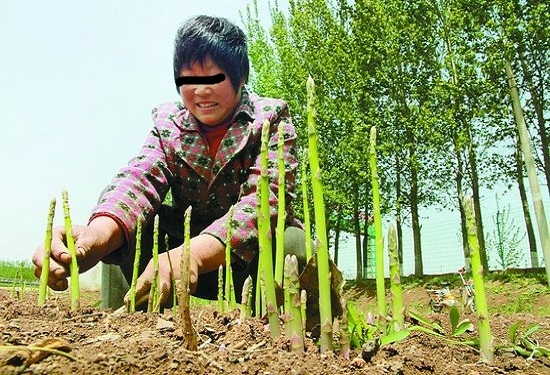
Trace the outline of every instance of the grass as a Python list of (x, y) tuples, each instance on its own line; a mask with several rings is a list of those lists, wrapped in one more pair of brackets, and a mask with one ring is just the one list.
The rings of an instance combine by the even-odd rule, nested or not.
[[(528, 271), (519, 273), (515, 271), (504, 272), (492, 272), (486, 278), (486, 291), (489, 301), (489, 314), (499, 314), (509, 316), (519, 313), (532, 313), (539, 316), (550, 316), (550, 289), (546, 284), (544, 271), (536, 272)], [(441, 287), (442, 283), (450, 283), (450, 287), (456, 298), (459, 298), (460, 279), (457, 274), (446, 274), (448, 275), (427, 276), (420, 278), (409, 276), (402, 278), (404, 296), (415, 290), (420, 290), (430, 287)], [(352, 300), (362, 299), (360, 310), (372, 312), (376, 311), (376, 302), (374, 298), (376, 291), (376, 286), (374, 280), (362, 280), (358, 283), (354, 280), (348, 280), (344, 288), (346, 290), (350, 289), (354, 292), (347, 296)], [(409, 298), (407, 302), (407, 308), (426, 314), (430, 312), (428, 305), (429, 298), (427, 293), (417, 293), (413, 299)], [(386, 278), (386, 290), (389, 291), (389, 280)]]
[(22, 279), (27, 283), (38, 283), (38, 281), (34, 274), (34, 268), (33, 264), (29, 261), (10, 261), (0, 260), (0, 279)]
[[(38, 280), (34, 275), (34, 267), (31, 261), (14, 261), (0, 260), (0, 286), (9, 287), (13, 286), (13, 280), (15, 280), (19, 283), (21, 276), (26, 286), (38, 285)], [(191, 296), (191, 307), (196, 307), (213, 304), (213, 301), (198, 298)], [(99, 305), (99, 303), (91, 303), (94, 305)], [(7, 283), (6, 283), (8, 279), (12, 279)], [(56, 292), (62, 294), (66, 292)]]
[[(541, 304), (537, 302), (542, 298), (550, 301), (550, 289), (546, 286), (543, 272), (533, 273), (495, 272), (488, 275), (486, 288), (489, 298), (497, 296), (502, 303), (496, 305), (489, 302), (490, 313), (508, 315), (524, 312), (532, 312), (537, 315), (544, 316), (550, 315), (550, 304)], [(13, 280), (22, 278), (27, 286), (37, 285), (38, 281), (34, 275), (34, 265), (29, 261), (14, 261), (0, 260), (0, 279), (9, 279)], [(402, 278), (404, 293), (411, 289), (428, 285), (440, 286), (442, 282), (451, 282), (451, 288), (456, 289), (461, 285), (458, 275), (450, 274), (448, 275), (428, 276), (420, 278), (410, 276)], [(408, 307), (418, 310), (427, 303), (427, 299), (409, 303)], [(207, 305), (213, 302), (192, 297), (191, 306)], [(359, 284), (367, 289), (375, 290), (374, 281), (366, 281)], [(370, 306), (368, 311), (375, 311), (375, 302)], [(347, 285), (354, 285), (355, 281), (348, 281)], [(2, 286), (12, 286), (12, 283), (8, 284)]]
[(550, 301), (550, 289), (546, 286), (545, 281), (541, 278), (539, 274), (518, 274), (512, 273), (504, 274), (500, 273), (489, 276), (488, 291), (489, 295), (499, 296), (499, 299), (506, 302), (491, 308), (491, 314), (499, 313), (504, 315), (508, 315), (525, 312), (532, 312), (538, 315), (549, 315), (550, 309), (547, 304), (536, 303), (541, 299), (548, 298)]
[(196, 307), (212, 305), (217, 304), (217, 301), (204, 299), (192, 296), (190, 296), (190, 304), (191, 308)]

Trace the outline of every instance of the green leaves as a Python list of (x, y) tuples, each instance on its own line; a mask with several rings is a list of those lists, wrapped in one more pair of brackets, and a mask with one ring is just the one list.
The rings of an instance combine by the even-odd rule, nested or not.
[(408, 314), (412, 320), (421, 324), (417, 327), (427, 327), (428, 331), (425, 332), (427, 333), (434, 334), (437, 336), (443, 336), (444, 330), (441, 326), (441, 325), (436, 322), (432, 322), (428, 319), (422, 315), (416, 312), (410, 310), (409, 309)]
[(452, 330), (452, 335), (455, 337), (460, 337), (468, 331), (473, 329), (472, 323), (468, 319), (460, 321), (460, 314), (458, 309), (456, 305), (453, 305), (450, 309), (449, 316), (450, 314), (450, 319)]
[[(310, 74), (317, 83), (317, 110), (320, 162), (323, 167), (326, 205), (346, 212), (344, 228), (353, 228), (352, 218), (359, 207), (370, 211), (370, 187), (366, 135), (373, 125), (378, 129), (379, 141), (377, 146), (381, 188), (384, 198), (381, 204), (381, 212), (412, 221), (416, 236), (416, 255), (421, 269), (420, 224), (417, 213), (420, 207), (440, 206), (458, 208), (462, 192), (472, 187), (514, 181), (519, 177), (508, 158), (516, 148), (515, 131), (510, 117), (504, 82), (503, 58), (508, 56), (529, 93), (525, 95), (526, 113), (530, 124), (536, 124), (534, 145), (541, 150), (541, 162), (550, 181), (550, 149), (546, 140), (544, 110), (549, 103), (540, 88), (550, 86), (549, 30), (550, 18), (544, 1), (514, 2), (508, 0), (471, 2), (464, 0), (441, 1), (361, 0), (354, 1), (292, 0), (287, 14), (274, 5), (270, 8), (272, 27), (263, 26), (254, 7), (249, 7), (246, 20), (249, 48), (253, 69), (251, 83), (261, 95), (281, 97), (289, 103), (301, 147), (305, 146), (307, 132), (305, 107), (306, 95), (303, 83)], [(354, 197), (348, 193), (357, 190), (358, 194)]]
[(513, 349), (516, 353), (525, 357), (536, 358), (542, 356), (550, 357), (550, 349), (539, 345), (537, 340), (533, 337), (540, 328), (539, 324), (534, 324), (528, 327), (526, 331), (522, 333), (519, 329), (522, 322), (516, 322), (508, 329), (510, 343)]
[(408, 332), (416, 331), (431, 335), (447, 342), (459, 345), (473, 346), (477, 346), (480, 340), (474, 339), (461, 338), (467, 331), (471, 330), (472, 326), (469, 320), (459, 321), (459, 314), (457, 306), (452, 306), (449, 316), (451, 324), (452, 330), (451, 334), (453, 338), (449, 338), (441, 325), (436, 322), (432, 322), (421, 314), (412, 311), (408, 311), (409, 317), (418, 324), (409, 327)]
[(361, 315), (357, 312), (355, 303), (353, 301), (349, 301), (346, 306), (347, 312), (348, 325), (350, 342), (352, 347), (359, 348), (363, 346), (368, 341), (377, 340), (380, 332), (375, 325), (367, 322), (364, 316)]

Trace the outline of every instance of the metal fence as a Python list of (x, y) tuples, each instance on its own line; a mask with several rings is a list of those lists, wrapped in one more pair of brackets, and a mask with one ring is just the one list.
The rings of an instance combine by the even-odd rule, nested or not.
[[(522, 208), (518, 205), (503, 205), (497, 209), (484, 208), (483, 215), (484, 233), (490, 270), (497, 270), (505, 268), (531, 268), (531, 261)], [(421, 231), (422, 257), (424, 274), (431, 275), (454, 273), (465, 264), (460, 231), (460, 217), (458, 211), (438, 212), (422, 212)], [(355, 237), (348, 232), (340, 236), (339, 246), (338, 263), (339, 268), (347, 279), (356, 279), (356, 260)], [(403, 275), (414, 274), (414, 253), (412, 228), (403, 226)], [(534, 210), (530, 211), (536, 237), (539, 267), (544, 267), (543, 255), (539, 240)], [(387, 244), (386, 235), (390, 220), (384, 217), (383, 227), (384, 244)], [(387, 247), (384, 258), (386, 277), (389, 273)], [(550, 210), (550, 205), (544, 201), (546, 211)], [(334, 244), (331, 244), (330, 251), (334, 256)]]

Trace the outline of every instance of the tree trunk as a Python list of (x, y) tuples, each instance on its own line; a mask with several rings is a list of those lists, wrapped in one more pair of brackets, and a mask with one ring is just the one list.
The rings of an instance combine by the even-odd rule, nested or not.
[(337, 219), (337, 220), (334, 231), (335, 232), (334, 247), (334, 262), (336, 266), (338, 265), (339, 257), (339, 239), (341, 231), (342, 210), (338, 210)]
[(328, 205), (326, 205), (325, 208), (325, 220), (327, 244), (327, 248), (329, 248), (329, 246), (331, 239), (331, 231), (333, 230), (332, 226), (333, 226), (330, 219), (330, 214), (335, 208)]
[(355, 184), (354, 189), (353, 213), (354, 233), (355, 237), (356, 253), (356, 279), (357, 281), (361, 280), (362, 276), (362, 260), (361, 241), (361, 237), (360, 239), (361, 234), (359, 220), (359, 199), (358, 186), (359, 185)]
[(400, 158), (398, 153), (395, 157), (396, 163), (396, 222), (397, 238), (398, 252), (400, 271), (400, 276), (404, 276), (403, 263), (403, 237), (401, 203), (402, 197), (401, 176), (401, 172)]
[(457, 161), (457, 171), (455, 177), (456, 186), (458, 203), (460, 218), (461, 232), (463, 252), (464, 256), (466, 272), (471, 272), (470, 255), (470, 248), (468, 242), (468, 235), (467, 231), (466, 218), (462, 202), (464, 197), (462, 186), (462, 182), (464, 173), (464, 169), (462, 160), (461, 155), (458, 144), (457, 135), (453, 133), (453, 140)]
[(513, 73), (511, 63), (506, 60), (505, 65), (509, 86), (514, 116), (518, 130), (525, 164), (532, 196), (539, 233), (540, 241), (542, 246), (545, 266), (546, 267), (547, 281), (550, 287), (550, 239), (546, 217), (540, 191), (540, 186), (537, 177), (526, 124), (525, 123), (517, 86)]
[(481, 213), (480, 196), (479, 179), (477, 171), (477, 161), (475, 157), (475, 152), (472, 138), (469, 134), (469, 141), (468, 154), (471, 171), (472, 193), (473, 202), (476, 225), (477, 237), (479, 245), (479, 250), (481, 262), (483, 268), (483, 272), (486, 276), (489, 270), (485, 244), (483, 225), (482, 217)]
[[(550, 153), (548, 135), (545, 124), (544, 109), (544, 100), (543, 85), (541, 84), (538, 90), (533, 79), (533, 75), (529, 65), (526, 60), (524, 51), (528, 51), (528, 55), (533, 56), (537, 53), (543, 53), (539, 51), (531, 44), (533, 37), (523, 31), (528, 22), (524, 17), (525, 11), (524, 7), (518, 0), (514, 0), (513, 5), (514, 13), (518, 23), (516, 29), (518, 38), (517, 42), (518, 46), (518, 56), (523, 75), (524, 81), (527, 85), (533, 105), (534, 110), (537, 118), (538, 130), (541, 143), (542, 159), (542, 165), (545, 176), (548, 191), (550, 194)], [(536, 64), (533, 60), (532, 64), (536, 66)], [(523, 23), (523, 27), (519, 26)]]
[(516, 177), (518, 184), (518, 188), (524, 216), (525, 224), (529, 245), (529, 250), (531, 262), (531, 267), (535, 268), (539, 267), (537, 249), (533, 226), (525, 187), (524, 183), (523, 164), (521, 153), (521, 146), (518, 136), (517, 147), (515, 154), (516, 168)]
[[(468, 154), (472, 172), (472, 180), (474, 208), (476, 219), (477, 231), (480, 250), (481, 261), (485, 273), (488, 270), (483, 233), (479, 201), (479, 189), (476, 163), (472, 145), (472, 140), (470, 134), (470, 128), (467, 122), (460, 117), (460, 105), (458, 96), (451, 96), (453, 102), (454, 118), (457, 125), (460, 123), (468, 136), (469, 142)], [(462, 202), (463, 197), (462, 182), (464, 174), (464, 167), (461, 157), (461, 146), (458, 142), (458, 134), (453, 133), (453, 142), (457, 159), (457, 164), (458, 170), (455, 179), (457, 186), (458, 205), (461, 219), (461, 230), (466, 271), (469, 271), (471, 267), (470, 262), (470, 250), (468, 240), (466, 218)], [(436, 1), (433, 2), (439, 19), (443, 27), (445, 37), (444, 37), (450, 60), (453, 85), (457, 88), (459, 87), (459, 75), (455, 60), (453, 46), (446, 20)]]
[[(412, 223), (415, 268), (415, 276), (420, 277), (424, 276), (423, 267), (420, 228), (418, 206), (418, 179), (416, 167), (411, 162), (411, 181), (410, 200)], [(411, 146), (409, 149), (409, 160), (413, 161), (414, 155), (414, 151)], [(414, 145), (414, 142), (409, 143)]]
[(543, 111), (543, 106), (541, 98), (540, 98), (533, 82), (532, 76), (530, 72), (523, 56), (523, 54), (520, 50), (519, 55), (519, 61), (520, 61), (525, 80), (527, 84), (537, 119), (538, 131), (540, 137), (543, 160), (543, 167), (548, 191), (550, 195), (550, 154), (549, 143)]
[(363, 279), (367, 279), (368, 270), (368, 266), (369, 262), (373, 262), (373, 259), (369, 259), (368, 252), (368, 244), (369, 240), (368, 229), (368, 201), (369, 200), (365, 199), (365, 203), (363, 209), (363, 216), (361, 217), (362, 221), (361, 223), (362, 227), (362, 233), (363, 237), (362, 244), (362, 273)]

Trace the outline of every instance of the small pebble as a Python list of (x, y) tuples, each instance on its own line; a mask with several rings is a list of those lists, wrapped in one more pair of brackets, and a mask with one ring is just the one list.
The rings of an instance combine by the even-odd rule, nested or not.
[(366, 361), (361, 357), (356, 357), (351, 360), (351, 365), (357, 368), (361, 368), (365, 366), (366, 365)]
[(108, 356), (104, 353), (100, 352), (99, 353), (98, 352), (92, 362), (97, 363), (103, 362), (107, 357)]

